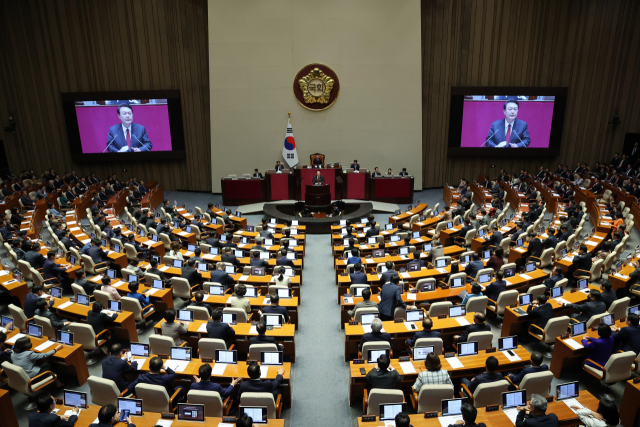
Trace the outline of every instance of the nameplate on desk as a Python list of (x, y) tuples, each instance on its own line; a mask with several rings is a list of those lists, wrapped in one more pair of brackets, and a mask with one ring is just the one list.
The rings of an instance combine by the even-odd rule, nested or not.
[(225, 416), (227, 417), (222, 417), (222, 423), (227, 423), (234, 424), (235, 426), (236, 421), (236, 417)]
[(213, 363), (213, 359), (211, 358), (202, 357), (201, 360), (204, 363)]
[(439, 315), (438, 318), (439, 319), (443, 319), (447, 318), (447, 315), (445, 314), (441, 314), (443, 315)]
[(353, 362), (353, 364), (364, 364), (365, 362), (365, 360), (363, 359), (354, 359)]
[[(547, 396), (546, 399), (548, 403), (552, 403), (554, 400), (554, 396)], [(640, 378), (639, 376), (638, 378)]]
[(394, 323), (403, 323), (404, 321), (404, 319), (400, 318), (396, 318), (395, 320), (394, 318)]
[(169, 356), (165, 354), (158, 354), (157, 356), (164, 360), (167, 359), (169, 359)]
[(175, 414), (170, 412), (161, 412), (161, 418), (164, 419), (175, 419)]
[(444, 290), (449, 288), (449, 286), (448, 285), (443, 283), (443, 284), (440, 285), (440, 288)]
[(349, 325), (357, 325), (360, 324), (356, 321), (349, 321)]
[(258, 362), (257, 360), (249, 359), (246, 360), (246, 365), (257, 364)]
[(496, 347), (489, 347), (491, 348), (487, 348), (485, 352), (488, 353), (493, 353), (497, 351)]
[(438, 418), (438, 414), (440, 414), (436, 411), (433, 411), (429, 412), (425, 412), (424, 414), (424, 418)]
[(417, 293), (419, 292), (418, 289), (414, 288), (413, 288), (408, 291), (411, 293)]
[(486, 412), (498, 411), (500, 405), (489, 405), (487, 406), (486, 407)]
[(410, 357), (406, 356), (402, 357), (399, 357), (399, 362), (405, 362), (410, 361)]
[(560, 337), (562, 340), (567, 339), (571, 336), (568, 334), (562, 334)]
[(364, 422), (367, 422), (376, 421), (376, 418), (378, 418), (374, 415), (365, 415), (360, 419)]
[(445, 353), (444, 356), (445, 358), (454, 357), (456, 356), (456, 353), (455, 352), (451, 352), (449, 353)]

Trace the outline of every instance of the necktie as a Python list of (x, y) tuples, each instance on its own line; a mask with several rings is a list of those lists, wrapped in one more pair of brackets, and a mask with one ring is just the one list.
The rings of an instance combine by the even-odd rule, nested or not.
[(508, 143), (509, 143), (511, 132), (511, 123), (510, 125), (509, 123), (508, 128), (505, 141)]
[(634, 146), (632, 153), (632, 156), (635, 155), (636, 149)]
[(131, 144), (130, 131), (128, 128), (126, 131), (126, 139), (128, 147), (129, 147), (129, 152), (131, 149)]

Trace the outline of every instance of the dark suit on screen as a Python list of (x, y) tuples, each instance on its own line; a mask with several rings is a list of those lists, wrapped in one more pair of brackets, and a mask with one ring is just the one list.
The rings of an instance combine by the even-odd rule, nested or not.
[[(515, 119), (512, 125), (510, 140), (507, 143), (517, 144), (518, 148), (523, 148), (528, 146), (530, 142), (527, 123), (519, 119)], [(501, 142), (506, 140), (505, 123), (505, 119), (501, 119), (493, 122), (487, 136), (486, 147), (496, 147)]]
[[(138, 148), (142, 151), (151, 151), (152, 147), (152, 143), (150, 140), (145, 127), (139, 124), (133, 123), (131, 125), (130, 138), (131, 148)], [(108, 147), (108, 152), (113, 153), (117, 153), (123, 146), (127, 146), (126, 138), (122, 128), (122, 123), (115, 124), (109, 128), (107, 143), (108, 145), (113, 139), (113, 143)]]

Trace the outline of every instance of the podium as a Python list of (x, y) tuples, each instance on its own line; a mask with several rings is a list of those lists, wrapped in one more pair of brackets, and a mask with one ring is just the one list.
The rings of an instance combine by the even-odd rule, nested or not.
[(331, 203), (331, 189), (330, 185), (306, 185), (305, 198), (305, 202), (308, 206), (313, 207), (318, 207), (329, 206)]

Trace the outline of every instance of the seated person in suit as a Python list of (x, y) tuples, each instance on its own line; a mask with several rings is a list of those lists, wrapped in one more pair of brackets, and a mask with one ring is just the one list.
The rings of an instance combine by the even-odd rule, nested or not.
[[(98, 301), (94, 301), (92, 305), (92, 309), (88, 313), (88, 319), (87, 323), (92, 327), (96, 335), (102, 332), (108, 328), (118, 317), (118, 313), (114, 313), (110, 315), (106, 313), (102, 312), (104, 306), (102, 302)], [(108, 346), (104, 345), (105, 346), (100, 347), (105, 354), (106, 354)]]
[(472, 255), (472, 261), (465, 268), (465, 272), (467, 275), (467, 281), (469, 282), (475, 280), (477, 274), (481, 269), (485, 268), (484, 262), (480, 258), (480, 256), (477, 252)]
[(366, 284), (367, 282), (367, 276), (365, 272), (364, 273), (362, 265), (360, 262), (356, 262), (354, 266), (354, 272), (350, 274), (351, 285), (352, 284)]
[(360, 253), (358, 249), (354, 248), (351, 252), (350, 256), (347, 261), (347, 265), (361, 263), (362, 261), (360, 257)]
[(367, 383), (369, 384), (370, 389), (395, 389), (397, 384), (401, 378), (397, 371), (391, 367), (389, 358), (385, 354), (379, 356), (375, 367), (370, 370), (366, 376)]
[(599, 290), (591, 289), (588, 300), (584, 303), (580, 304), (563, 304), (564, 307), (571, 308), (578, 310), (580, 313), (575, 313), (570, 316), (572, 318), (580, 322), (587, 322), (593, 315), (605, 313), (606, 309), (606, 306), (602, 298)]
[(194, 294), (194, 297), (195, 301), (190, 304), (189, 305), (189, 306), (202, 307), (206, 308), (209, 315), (210, 317), (213, 313), (213, 309), (210, 304), (203, 303), (204, 299), (204, 294), (200, 291), (199, 291)]
[(601, 292), (601, 296), (606, 306), (607, 311), (613, 302), (617, 299), (616, 292), (612, 288), (612, 283), (608, 280), (604, 280), (600, 288)]
[(399, 176), (404, 177), (409, 176), (409, 174), (406, 169), (407, 168), (402, 168), (402, 170), (399, 175)]
[(504, 250), (501, 246), (497, 246), (494, 252), (487, 262), (486, 268), (493, 268), (494, 272), (498, 272), (504, 264), (504, 260), (503, 256), (504, 254)]
[[(233, 248), (231, 247), (224, 247), (222, 252), (223, 252), (221, 256), (220, 257), (221, 262), (225, 263), (229, 263), (233, 264), (236, 268), (240, 267), (240, 262), (237, 258), (233, 252)], [(224, 270), (224, 267), (221, 269)]]
[(393, 176), (392, 169), (390, 168), (388, 168), (388, 171), (386, 175), (389, 176)]
[(262, 180), (263, 176), (260, 172), (259, 172), (257, 168), (253, 170), (255, 171), (254, 172), (252, 176), (254, 178), (261, 178)]
[[(587, 273), (591, 270), (592, 261), (591, 257), (588, 253), (587, 246), (584, 244), (580, 244), (578, 251), (578, 255), (574, 256), (573, 260), (573, 264), (576, 269), (575, 275), (584, 275), (586, 271)], [(579, 272), (576, 270), (582, 270), (583, 272)]]
[(380, 301), (378, 305), (381, 320), (394, 320), (394, 314), (397, 304), (406, 309), (408, 308), (415, 309), (415, 306), (409, 306), (401, 299), (402, 291), (402, 286), (399, 285), (400, 281), (397, 272), (390, 279), (390, 281), (384, 284), (380, 290), (378, 297)]
[(447, 427), (486, 427), (485, 423), (476, 423), (477, 413), (477, 409), (472, 405), (467, 403), (463, 403), (461, 407), (462, 420), (457, 421), (455, 424), (451, 424)]
[(260, 258), (260, 252), (256, 250), (252, 252), (252, 256), (250, 260), (250, 266), (255, 267), (264, 267), (265, 269), (269, 267), (269, 265), (267, 261)]
[(486, 324), (486, 315), (481, 312), (476, 312), (473, 317), (474, 323), (467, 326), (465, 332), (461, 335), (454, 335), (453, 340), (456, 342), (466, 342), (469, 334), (474, 332), (478, 332), (491, 331), (490, 325)]
[(614, 348), (624, 351), (632, 351), (637, 354), (640, 353), (640, 317), (636, 314), (630, 313), (625, 320), (626, 326), (622, 328), (616, 327), (612, 327), (614, 340)]
[(117, 343), (110, 346), (110, 356), (102, 361), (102, 378), (108, 379), (114, 381), (120, 392), (126, 390), (130, 384), (125, 374), (136, 374), (138, 367), (138, 362), (133, 359), (133, 355), (130, 359), (132, 360), (129, 364), (127, 360), (123, 360), (123, 356), (127, 353), (123, 349), (121, 344)]
[[(61, 345), (57, 345), (52, 349), (42, 353), (38, 353), (32, 350), (33, 346), (30, 337), (24, 336), (17, 339), (14, 345), (12, 354), (11, 355), (11, 363), (23, 369), (25, 373), (29, 378), (33, 378), (42, 373), (53, 370), (48, 358), (64, 347)], [(64, 386), (58, 377), (56, 380), (56, 387), (60, 388)], [(39, 364), (36, 362), (44, 360), (46, 361)]]
[(477, 283), (473, 283), (472, 285), (471, 292), (466, 294), (464, 298), (460, 303), (461, 306), (465, 306), (468, 301), (472, 298), (477, 297), (481, 297), (485, 295), (482, 292), (482, 287), (481, 285)]
[(359, 308), (371, 308), (379, 306), (377, 303), (370, 300), (371, 296), (371, 292), (370, 288), (365, 288), (367, 289), (363, 289), (362, 294), (363, 301), (356, 303), (353, 309), (348, 311), (348, 314), (351, 318)]
[(506, 291), (507, 282), (503, 279), (504, 275), (502, 271), (498, 271), (495, 275), (496, 275), (496, 280), (488, 285), (487, 284), (486, 291), (486, 295), (489, 299), (488, 305), (495, 305), (491, 301), (497, 302), (498, 298), (502, 292)]
[(550, 370), (549, 369), (548, 365), (542, 363), (543, 361), (543, 356), (540, 352), (534, 351), (531, 355), (530, 362), (531, 360), (531, 367), (526, 367), (518, 374), (510, 373), (506, 375), (512, 384), (508, 386), (509, 391), (515, 391), (516, 389), (515, 385), (519, 385), (526, 375), (530, 373), (535, 373), (542, 372)]
[(547, 296), (544, 294), (539, 294), (536, 298), (536, 302), (534, 302), (527, 307), (527, 313), (533, 321), (535, 319), (535, 325), (543, 329), (547, 326), (546, 325), (551, 318), (554, 317), (552, 305), (547, 302)]
[(276, 258), (276, 266), (288, 266), (295, 269), (295, 265), (293, 261), (287, 257), (287, 253), (288, 253), (287, 249), (282, 248), (280, 251), (280, 257)]
[(49, 393), (44, 393), (38, 397), (36, 403), (39, 412), (32, 412), (28, 414), (29, 427), (69, 427), (74, 426), (77, 420), (80, 409), (75, 407), (71, 410), (72, 414), (71, 416), (54, 414), (52, 413), (56, 408), (56, 404), (53, 396)]
[(251, 314), (251, 305), (249, 300), (243, 297), (246, 295), (246, 286), (243, 284), (239, 284), (235, 286), (235, 295), (231, 299), (231, 307), (244, 309), (247, 314)]
[(269, 392), (273, 394), (274, 400), (282, 393), (282, 389), (279, 386), (281, 381), (283, 381), (283, 375), (286, 370), (282, 367), (278, 368), (276, 378), (273, 380), (261, 380), (261, 371), (260, 366), (256, 363), (252, 363), (247, 367), (247, 372), (250, 379), (247, 381), (242, 381), (238, 390), (238, 401), (241, 401), (241, 397), (244, 392)]
[(206, 327), (207, 333), (208, 338), (220, 339), (225, 341), (227, 348), (235, 342), (236, 336), (235, 330), (229, 325), (220, 321), (222, 320), (223, 310), (217, 307), (213, 312), (211, 316), (211, 320), (209, 320)]
[(551, 277), (545, 280), (544, 283), (548, 291), (549, 290), (556, 286), (557, 282), (564, 279), (563, 271), (562, 266), (558, 265), (557, 265), (553, 267)]
[(276, 172), (282, 171), (284, 168), (284, 166), (279, 162), (281, 161), (277, 161), (275, 167), (273, 168), (277, 171)]
[[(219, 283), (223, 285), (226, 290), (232, 287), (235, 281), (225, 270), (225, 265), (222, 261), (212, 265), (212, 269), (210, 272), (210, 281), (215, 283)], [(153, 263), (153, 259), (151, 262)]]
[(323, 164), (322, 158), (319, 156), (318, 156), (313, 159), (313, 163), (311, 163), (315, 166), (320, 166), (320, 168)]
[(392, 276), (397, 275), (397, 273), (394, 269), (394, 263), (391, 261), (387, 261), (385, 264), (385, 268), (388, 270), (381, 274), (381, 278), (380, 279), (383, 284), (390, 282)]
[(364, 333), (358, 346), (359, 350), (361, 350), (364, 343), (372, 341), (388, 341), (391, 345), (391, 338), (390, 334), (385, 332), (381, 332), (383, 325), (382, 321), (377, 318), (372, 321), (371, 326), (371, 332)]
[(351, 163), (350, 168), (356, 170), (354, 171), (358, 171), (360, 170), (360, 166), (357, 160), (354, 160), (352, 164)]
[[(161, 386), (165, 388), (169, 396), (173, 396), (174, 393), (179, 390), (182, 392), (174, 399), (174, 403), (179, 403), (184, 401), (185, 397), (184, 389), (181, 385), (174, 388), (172, 383), (176, 380), (176, 373), (170, 368), (164, 365), (163, 359), (157, 356), (150, 358), (149, 365), (149, 373), (145, 373), (141, 374), (130, 384), (129, 391), (136, 394), (135, 387), (139, 384), (148, 384)], [(166, 372), (164, 374), (160, 373), (162, 369)]]
[(517, 407), (518, 413), (515, 424), (515, 427), (558, 427), (558, 418), (555, 413), (546, 414), (548, 402), (544, 397), (537, 394), (532, 394), (528, 407)]
[(279, 297), (276, 291), (270, 294), (270, 306), (266, 306), (257, 312), (261, 315), (266, 314), (282, 314), (285, 323), (289, 323), (289, 317), (288, 313), (287, 308), (279, 305)]
[(488, 246), (494, 246), (498, 247), (503, 239), (503, 234), (499, 231), (499, 227), (496, 222), (492, 227), (492, 234), (486, 242)]
[(471, 220), (469, 218), (465, 218), (467, 219), (464, 219), (464, 225), (458, 233), (458, 236), (462, 238), (465, 238), (468, 231), (469, 231), (474, 228), (471, 224)]
[(381, 177), (381, 173), (379, 172), (379, 168), (377, 167), (375, 167), (374, 171), (371, 176), (374, 177)]
[[(602, 366), (605, 366), (613, 351), (614, 340), (610, 326), (604, 323), (600, 323), (597, 330), (598, 338), (592, 338), (588, 336), (581, 340), (581, 342), (585, 349), (590, 351), (587, 358)], [(596, 368), (598, 367), (588, 361), (587, 364)]]
[(430, 317), (424, 317), (422, 323), (423, 330), (415, 332), (413, 338), (406, 340), (406, 344), (410, 347), (414, 347), (418, 339), (425, 338), (441, 338), (441, 331), (432, 331), (433, 321)]
[(234, 389), (236, 387), (242, 382), (242, 378), (233, 378), (229, 386), (223, 387), (219, 384), (211, 381), (212, 368), (210, 364), (204, 364), (199, 367), (198, 376), (193, 376), (194, 383), (191, 384), (191, 389), (194, 390), (218, 392), (223, 400), (230, 396)]
[[(486, 360), (485, 364), (486, 370), (485, 372), (481, 374), (476, 376), (470, 380), (466, 378), (462, 378), (461, 384), (465, 386), (472, 395), (477, 387), (481, 384), (499, 381), (503, 379), (503, 374), (494, 371), (499, 367), (499, 362), (497, 358), (493, 356), (489, 356)], [(466, 390), (463, 390), (467, 395)]]
[(48, 319), (54, 329), (67, 330), (71, 322), (62, 320), (55, 314), (50, 310), (50, 306), (54, 304), (55, 300), (54, 299), (48, 300), (43, 298), (39, 300), (36, 304), (36, 309), (34, 315), (44, 317)]
[(172, 338), (175, 346), (180, 346), (183, 342), (181, 335), (188, 333), (188, 326), (187, 322), (181, 321), (175, 323), (176, 313), (176, 308), (168, 308), (164, 314), (164, 320), (166, 321), (161, 324), (161, 329), (162, 335), (167, 337)]
[(139, 285), (138, 283), (132, 283), (128, 286), (130, 291), (127, 295), (127, 297), (133, 298), (139, 301), (144, 313), (146, 313), (153, 308), (149, 299), (148, 296), (138, 293)]
[(265, 321), (259, 321), (256, 325), (256, 330), (259, 336), (252, 336), (249, 340), (249, 348), (253, 344), (276, 344), (280, 351), (284, 350), (283, 349), (283, 345), (278, 343), (275, 337), (271, 336), (266, 336), (267, 326)]
[(192, 287), (196, 285), (202, 281), (202, 276), (201, 272), (195, 269), (196, 260), (192, 257), (187, 261), (185, 266), (181, 269), (182, 277), (188, 281), (190, 286)]
[(529, 255), (538, 258), (542, 255), (542, 243), (533, 230), (527, 234), (529, 245), (528, 244)]

